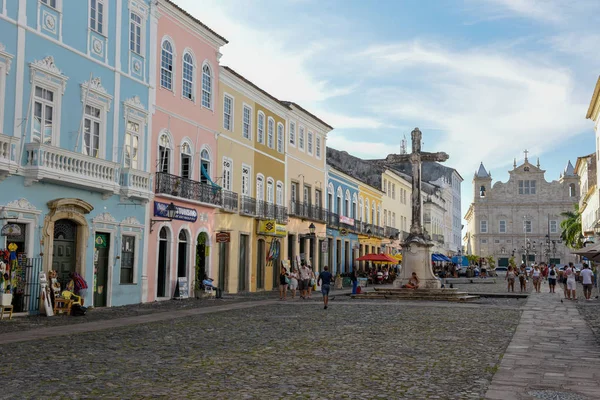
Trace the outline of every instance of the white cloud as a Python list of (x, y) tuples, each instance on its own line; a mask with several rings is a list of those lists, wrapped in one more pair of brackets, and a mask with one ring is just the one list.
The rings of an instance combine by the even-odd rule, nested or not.
[(381, 142), (365, 141), (356, 141), (350, 140), (334, 131), (327, 137), (327, 146), (341, 151), (345, 151), (354, 156), (365, 159), (377, 159), (382, 158), (395, 151), (390, 148), (390, 144)]

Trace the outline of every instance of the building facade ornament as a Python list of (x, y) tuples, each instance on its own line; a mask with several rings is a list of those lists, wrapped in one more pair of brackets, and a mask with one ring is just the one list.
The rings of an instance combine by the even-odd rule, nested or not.
[(121, 222), (122, 225), (143, 225), (134, 217), (128, 217), (124, 219)]
[(24, 210), (36, 211), (38, 209), (26, 199), (24, 198), (20, 198), (20, 199), (10, 202), (5, 206), (8, 208), (12, 208)]
[(117, 223), (116, 219), (108, 212), (105, 212), (98, 215), (92, 219), (93, 223)]

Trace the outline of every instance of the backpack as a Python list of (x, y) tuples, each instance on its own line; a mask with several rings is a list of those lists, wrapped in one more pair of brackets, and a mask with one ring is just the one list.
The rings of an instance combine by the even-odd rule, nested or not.
[(551, 269), (549, 273), (550, 276), (555, 276), (556, 274), (554, 269)]

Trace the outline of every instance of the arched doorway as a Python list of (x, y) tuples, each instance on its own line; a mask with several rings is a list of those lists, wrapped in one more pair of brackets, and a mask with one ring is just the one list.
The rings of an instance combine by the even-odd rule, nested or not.
[(166, 291), (168, 286), (167, 284), (168, 280), (169, 260), (168, 244), (169, 242), (169, 231), (166, 227), (162, 227), (159, 233), (158, 254), (157, 288), (157, 297), (167, 297), (167, 293)]
[(67, 219), (60, 219), (54, 223), (52, 269), (58, 272), (58, 279), (64, 289), (70, 280), (69, 273), (76, 271), (77, 225), (74, 221)]
[[(195, 264), (196, 272), (196, 280), (201, 281), (207, 273), (206, 266), (206, 247), (208, 240), (208, 236), (205, 232), (201, 232), (197, 237), (196, 250), (196, 266)], [(221, 280), (219, 276), (219, 285), (221, 285)]]
[(178, 237), (178, 262), (177, 277), (187, 277), (188, 252), (188, 236), (185, 230), (181, 230)]
[(266, 244), (264, 239), (259, 239), (257, 246), (257, 257), (256, 280), (256, 285), (257, 289), (264, 289), (264, 278), (265, 262), (266, 258), (265, 253)]

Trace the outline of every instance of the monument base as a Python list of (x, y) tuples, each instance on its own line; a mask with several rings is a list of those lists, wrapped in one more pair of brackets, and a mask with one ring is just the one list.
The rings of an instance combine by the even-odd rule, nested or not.
[(403, 246), (402, 257), (402, 269), (400, 275), (394, 282), (394, 287), (397, 288), (407, 284), (411, 278), (415, 271), (420, 282), (419, 289), (437, 289), (441, 288), (441, 282), (434, 274), (432, 269), (430, 248), (434, 245), (422, 236), (415, 236), (407, 239)]

